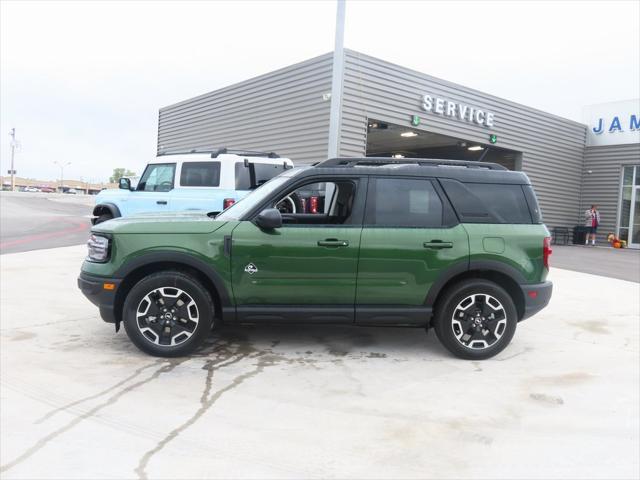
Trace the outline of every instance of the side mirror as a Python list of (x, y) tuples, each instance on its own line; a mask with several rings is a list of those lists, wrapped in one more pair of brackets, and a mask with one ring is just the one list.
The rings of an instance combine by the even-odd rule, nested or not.
[(125, 178), (123, 177), (119, 179), (119, 187), (120, 189), (131, 190), (131, 182), (129, 178)]
[(274, 229), (282, 227), (282, 218), (281, 214), (279, 210), (274, 208), (268, 208), (259, 213), (255, 221), (257, 226), (263, 229)]

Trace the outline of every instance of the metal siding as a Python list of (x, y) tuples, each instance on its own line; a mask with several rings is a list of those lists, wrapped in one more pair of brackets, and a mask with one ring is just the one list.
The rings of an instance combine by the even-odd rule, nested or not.
[[(616, 232), (620, 195), (620, 186), (623, 165), (640, 165), (640, 144), (626, 144), (619, 145), (586, 147), (585, 153), (582, 198), (580, 211), (581, 219), (583, 213), (594, 203), (598, 206), (601, 216), (601, 223), (598, 234), (598, 241), (606, 241), (607, 234)], [(589, 169), (592, 173), (588, 174)]]
[(159, 112), (158, 135), (158, 151), (171, 151), (223, 146), (230, 148), (277, 152), (281, 156), (290, 158), (297, 164), (315, 162), (326, 158), (330, 102), (323, 100), (322, 94), (330, 92), (332, 57), (330, 53), (218, 90), (162, 108)]
[[(422, 124), (417, 129), (451, 136), (487, 145), (489, 132), (497, 134), (499, 147), (523, 152), (522, 169), (529, 175), (538, 195), (545, 221), (550, 226), (575, 224), (578, 217), (581, 177), (586, 136), (585, 125), (396, 65), (350, 50), (345, 50), (346, 56), (340, 154), (344, 156), (363, 156), (366, 149), (366, 120), (369, 118), (410, 127), (410, 116), (416, 114), (421, 116)], [(471, 123), (429, 113), (421, 110), (421, 96), (427, 93), (493, 112), (495, 116), (494, 127), (490, 129)]]

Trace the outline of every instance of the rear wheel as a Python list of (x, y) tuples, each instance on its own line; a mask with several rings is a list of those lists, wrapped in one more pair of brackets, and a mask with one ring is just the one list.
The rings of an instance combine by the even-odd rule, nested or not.
[(435, 331), (442, 344), (452, 353), (461, 358), (479, 360), (489, 358), (502, 351), (510, 342), (515, 332), (518, 319), (515, 305), (512, 298), (503, 288), (491, 281), (480, 279), (473, 279), (461, 282), (448, 289), (439, 303), (434, 320)]
[(166, 271), (153, 274), (138, 282), (127, 295), (123, 310), (123, 321), (126, 333), (134, 344), (143, 351), (154, 356), (171, 357), (188, 355), (198, 348), (208, 336), (213, 326), (214, 306), (209, 292), (194, 278), (188, 274), (176, 271)]

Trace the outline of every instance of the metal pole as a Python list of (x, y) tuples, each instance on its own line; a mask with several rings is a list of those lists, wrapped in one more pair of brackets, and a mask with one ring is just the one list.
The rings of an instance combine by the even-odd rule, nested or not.
[(344, 61), (344, 35), (345, 13), (345, 0), (337, 0), (335, 43), (333, 55), (332, 78), (330, 118), (328, 145), (328, 158), (338, 157), (339, 153), (339, 132), (341, 120), (342, 95), (343, 85)]
[(12, 137), (11, 146), (11, 168), (10, 166), (11, 174), (11, 192), (15, 191), (15, 183), (14, 164), (14, 160), (15, 142), (16, 144), (15, 137), (15, 128), (12, 128), (10, 133), (11, 139)]
[(52, 162), (58, 165), (59, 166), (61, 171), (60, 180), (60, 193), (64, 193), (63, 184), (64, 171), (64, 167), (70, 165), (71, 163), (72, 162), (67, 162), (66, 164), (56, 161)]

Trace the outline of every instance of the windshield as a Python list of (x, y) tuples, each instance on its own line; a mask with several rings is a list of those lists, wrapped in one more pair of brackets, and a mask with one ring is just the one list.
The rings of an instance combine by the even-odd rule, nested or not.
[(253, 191), (245, 197), (215, 217), (216, 220), (221, 220), (228, 221), (239, 220), (254, 207), (266, 199), (272, 193), (279, 188), (290, 179), (290, 175), (280, 175), (268, 181)]

